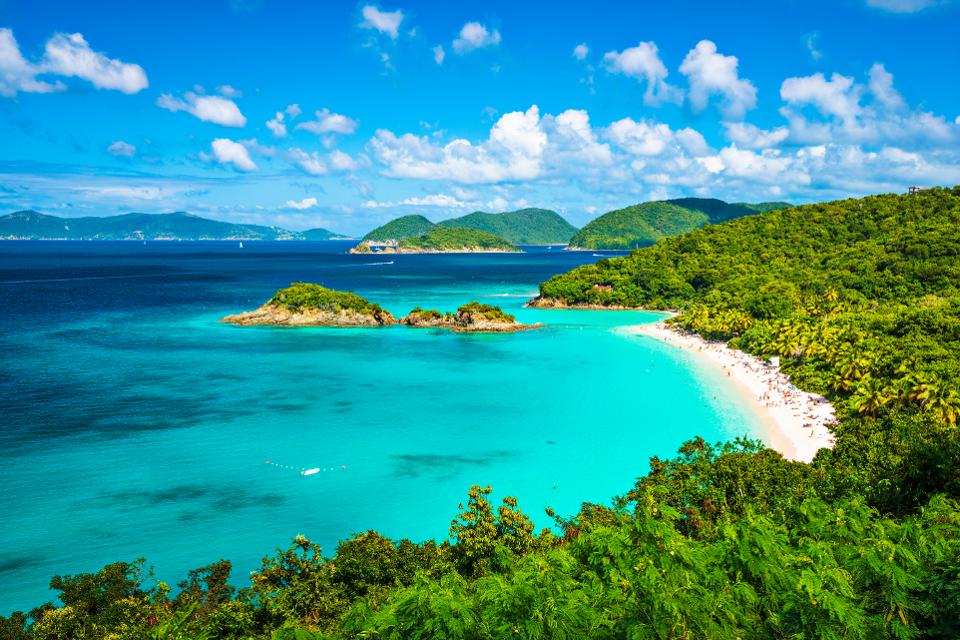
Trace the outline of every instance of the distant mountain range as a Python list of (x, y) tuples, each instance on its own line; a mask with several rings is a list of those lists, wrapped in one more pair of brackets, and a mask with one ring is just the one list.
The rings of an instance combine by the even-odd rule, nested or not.
[(465, 228), (478, 230), (496, 235), (514, 245), (535, 245), (566, 244), (578, 230), (553, 210), (529, 208), (519, 210), (500, 213), (474, 212), (464, 216), (441, 221), (436, 225), (421, 215), (408, 215), (393, 220), (373, 230), (364, 236), (363, 240), (367, 242), (384, 243), (396, 243), (405, 239), (423, 236), (436, 226), (452, 228)]
[(183, 212), (164, 214), (129, 213), (115, 216), (97, 217), (64, 218), (27, 210), (17, 212), (0, 217), (0, 239), (99, 240), (325, 240), (344, 236), (319, 228), (298, 232), (277, 227), (232, 223), (207, 219)]
[(642, 203), (603, 214), (586, 225), (571, 238), (569, 244), (571, 248), (588, 249), (626, 250), (655, 244), (658, 238), (683, 234), (698, 228), (744, 216), (790, 207), (790, 203), (778, 202), (768, 202), (755, 204), (739, 203), (730, 204), (716, 199), (692, 198), (677, 199)]

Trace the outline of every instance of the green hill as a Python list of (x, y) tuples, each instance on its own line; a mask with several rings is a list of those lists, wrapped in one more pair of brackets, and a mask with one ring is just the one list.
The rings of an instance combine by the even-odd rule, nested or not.
[(398, 243), (397, 250), (401, 252), (461, 252), (468, 251), (472, 252), (493, 251), (519, 251), (513, 244), (494, 234), (475, 229), (463, 227), (447, 227), (435, 226), (426, 234), (412, 238), (405, 238)]
[(366, 241), (389, 243), (396, 243), (406, 238), (420, 236), (425, 234), (432, 229), (435, 225), (422, 215), (407, 215), (395, 219), (367, 233), (361, 240)]
[(671, 200), (648, 202), (605, 213), (586, 225), (570, 239), (570, 247), (589, 249), (631, 249), (654, 244), (659, 238), (681, 234), (706, 225), (761, 212), (757, 205), (730, 204), (717, 199), (684, 198)]
[(779, 201), (772, 202), (750, 203), (739, 202), (734, 204), (752, 209), (759, 213), (766, 213), (772, 211), (788, 208), (794, 206), (790, 203)]
[(447, 227), (465, 227), (477, 229), (497, 235), (514, 244), (536, 245), (567, 244), (571, 237), (576, 233), (577, 229), (554, 211), (534, 208), (528, 208), (515, 211), (496, 213), (476, 212), (457, 218), (445, 220), (437, 224)]
[(43, 214), (31, 210), (17, 212), (0, 217), (0, 239), (108, 240), (285, 240), (304, 239), (302, 234), (277, 227), (231, 223), (207, 219), (183, 212), (164, 214), (131, 213), (114, 216), (65, 218)]

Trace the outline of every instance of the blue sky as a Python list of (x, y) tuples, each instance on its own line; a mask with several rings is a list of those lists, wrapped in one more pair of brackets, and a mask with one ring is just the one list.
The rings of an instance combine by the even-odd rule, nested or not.
[(932, 0), (880, 0), (629, 3), (601, 2), (355, 3), (230, 0), (199, 2), (0, 2), (0, 214), (26, 207), (66, 216), (183, 210), (218, 219), (360, 233), (399, 214), (420, 213), (436, 220), (479, 209), (497, 211), (533, 205), (553, 208), (578, 225), (605, 211), (649, 199), (698, 195), (732, 200), (805, 202), (904, 189), (911, 184), (960, 184), (960, 5)]

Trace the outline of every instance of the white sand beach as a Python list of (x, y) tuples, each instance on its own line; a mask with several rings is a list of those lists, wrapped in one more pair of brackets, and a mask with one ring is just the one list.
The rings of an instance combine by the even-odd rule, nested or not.
[(797, 389), (776, 366), (757, 357), (729, 348), (722, 342), (713, 342), (668, 326), (663, 321), (622, 328), (627, 333), (646, 336), (698, 354), (724, 370), (755, 406), (760, 416), (764, 418), (767, 445), (780, 452), (788, 459), (810, 462), (820, 448), (832, 448), (835, 441), (830, 426), (836, 422), (834, 407), (822, 396)]

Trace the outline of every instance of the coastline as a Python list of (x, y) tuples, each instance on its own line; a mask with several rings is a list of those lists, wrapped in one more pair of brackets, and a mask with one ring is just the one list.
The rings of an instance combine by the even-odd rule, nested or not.
[(653, 323), (627, 326), (622, 329), (625, 333), (645, 336), (700, 355), (704, 360), (725, 371), (762, 420), (767, 444), (788, 459), (804, 462), (811, 462), (820, 448), (832, 448), (835, 441), (829, 426), (836, 422), (834, 408), (824, 397), (797, 389), (777, 367), (757, 357), (730, 348), (721, 342), (711, 342), (697, 335), (685, 333), (667, 326), (663, 321)]

